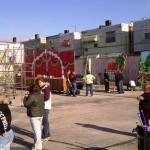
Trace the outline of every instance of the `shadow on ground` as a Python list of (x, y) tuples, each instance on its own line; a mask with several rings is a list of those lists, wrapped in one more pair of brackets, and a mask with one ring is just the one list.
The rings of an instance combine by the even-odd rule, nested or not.
[(99, 126), (90, 124), (74, 123), (76, 124), (86, 128), (90, 128), (103, 131), (107, 132), (111, 132), (112, 133), (125, 135), (130, 136), (136, 137), (136, 135), (134, 132), (133, 134), (131, 130), (131, 132), (120, 131), (115, 129), (104, 127)]
[(106, 150), (108, 149), (96, 147), (88, 147), (90, 148), (85, 148), (85, 150)]
[(27, 148), (30, 148), (34, 145), (31, 143), (26, 141), (21, 137), (23, 136), (19, 136), (19, 134), (24, 135), (28, 137), (33, 138), (33, 133), (30, 132), (30, 131), (20, 128), (16, 126), (13, 125), (11, 126), (13, 131), (14, 131), (14, 134), (17, 133), (17, 137), (16, 134), (13, 141), (13, 143), (15, 143), (19, 145), (26, 147), (24, 148), (12, 148), (12, 150), (15, 149), (13, 150), (18, 150), (16, 149), (21, 150), (25, 150), (26, 149), (27, 150)]

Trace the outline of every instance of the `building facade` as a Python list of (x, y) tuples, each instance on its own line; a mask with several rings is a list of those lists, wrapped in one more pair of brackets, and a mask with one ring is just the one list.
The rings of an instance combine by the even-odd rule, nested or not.
[(95, 55), (96, 53), (97, 57), (103, 58), (106, 57), (114, 53), (125, 53), (128, 55), (130, 55), (131, 51), (130, 42), (131, 44), (131, 36), (130, 32), (132, 31), (132, 25), (123, 23), (115, 25), (112, 25), (110, 20), (106, 20), (105, 25), (98, 26), (100, 27), (95, 29), (90, 30), (82, 31), (82, 37), (81, 42), (82, 48), (82, 54), (85, 56), (91, 55)]
[(39, 51), (47, 48), (48, 49), (56, 50), (60, 52), (67, 51), (74, 51), (75, 53), (75, 57), (77, 57), (77, 58), (81, 56), (81, 41), (80, 43), (81, 37), (81, 33), (79, 32), (75, 32), (69, 33), (69, 30), (65, 30), (64, 33), (61, 33), (57, 35), (49, 36), (45, 38), (40, 38), (38, 34), (35, 34), (35, 39), (31, 39), (27, 41), (21, 42), (24, 44), (25, 50), (25, 54), (31, 54), (35, 53)]
[(142, 20), (136, 21), (133, 22), (133, 28), (134, 44), (134, 52), (136, 53), (140, 53), (146, 51), (150, 51), (150, 19), (143, 18)]
[(81, 45), (80, 41), (81, 37), (81, 33), (79, 32), (75, 32), (69, 33), (69, 30), (64, 30), (64, 33), (58, 34), (60, 35), (46, 37), (47, 41), (46, 48), (49, 48), (57, 50), (61, 52), (64, 51), (68, 51), (73, 50), (75, 52), (75, 56), (77, 57), (81, 56)]
[(35, 53), (41, 50), (46, 48), (46, 38), (44, 37), (39, 37), (39, 34), (35, 34), (35, 39), (30, 39), (27, 41), (23, 41), (22, 44), (24, 44), (25, 53), (26, 55)]

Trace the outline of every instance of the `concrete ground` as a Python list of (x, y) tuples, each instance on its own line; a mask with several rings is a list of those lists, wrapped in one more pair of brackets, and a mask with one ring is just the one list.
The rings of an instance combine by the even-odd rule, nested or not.
[[(43, 143), (43, 149), (48, 150), (112, 150), (137, 150), (137, 137), (136, 133), (132, 133), (132, 129), (136, 127), (136, 122), (139, 122), (137, 115), (138, 109), (138, 102), (135, 97), (139, 95), (144, 92), (139, 90), (133, 91), (127, 91), (123, 94), (119, 94), (111, 88), (111, 93), (105, 93), (102, 85), (94, 85), (94, 96), (92, 97), (89, 95), (87, 98), (85, 95), (85, 88), (81, 90), (81, 94), (76, 97), (67, 96), (63, 93), (52, 93), (52, 109), (50, 113), (49, 118), (51, 129), (51, 140)], [(33, 141), (33, 134), (29, 120), (26, 114), (26, 108), (20, 106), (22, 100), (21, 96), (16, 96), (16, 98), (12, 100), (12, 105), (10, 105), (10, 110), (11, 108), (13, 118), (12, 123), (12, 127), (14, 131), (15, 138), (11, 146), (11, 150), (28, 150), (31, 148)]]

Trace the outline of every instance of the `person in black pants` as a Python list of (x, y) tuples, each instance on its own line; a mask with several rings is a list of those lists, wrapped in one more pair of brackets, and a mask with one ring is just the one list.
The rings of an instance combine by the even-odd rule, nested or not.
[(104, 72), (104, 80), (105, 88), (105, 92), (110, 92), (109, 89), (109, 75), (107, 71), (107, 69), (105, 69)]

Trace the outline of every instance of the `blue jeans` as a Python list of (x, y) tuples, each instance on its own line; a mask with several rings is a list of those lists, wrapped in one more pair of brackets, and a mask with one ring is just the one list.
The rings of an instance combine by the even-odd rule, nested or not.
[(71, 84), (67, 83), (67, 88), (66, 95), (68, 96), (70, 93), (70, 85)]
[(44, 139), (48, 137), (50, 137), (50, 129), (48, 117), (49, 111), (49, 109), (45, 109), (44, 112), (44, 114), (42, 122), (43, 127), (42, 132), (42, 138)]
[(90, 88), (90, 93), (92, 97), (93, 95), (93, 84), (86, 84), (86, 96), (88, 96), (88, 92)]
[(119, 87), (118, 85), (119, 89), (119, 93), (124, 93), (123, 85), (123, 81), (119, 81), (119, 85), (118, 83)]
[(77, 89), (76, 84), (77, 83), (72, 83), (72, 94), (75, 95)]
[(6, 136), (4, 136), (0, 135), (0, 150), (10, 150), (10, 146), (14, 138), (14, 134), (12, 130), (11, 130), (9, 131), (8, 131)]

